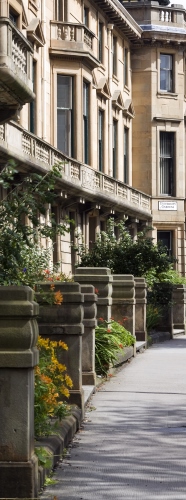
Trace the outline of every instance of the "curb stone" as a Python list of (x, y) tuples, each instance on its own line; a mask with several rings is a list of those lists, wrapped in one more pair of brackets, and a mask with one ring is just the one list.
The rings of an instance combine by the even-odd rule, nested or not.
[[(81, 425), (82, 419), (82, 414), (81, 410), (77, 407), (73, 407), (71, 415), (65, 418), (59, 423), (59, 427), (55, 434), (45, 437), (41, 437), (35, 442), (35, 447), (43, 447), (47, 451), (51, 453), (52, 459), (52, 466), (49, 468), (45, 468), (41, 466), (38, 467), (38, 494), (43, 489), (46, 477), (50, 475), (51, 472), (61, 459), (64, 451), (69, 444), (72, 440), (75, 434), (79, 429)], [(11, 500), (16, 500), (15, 498)], [(27, 500), (26, 498), (22, 500)]]

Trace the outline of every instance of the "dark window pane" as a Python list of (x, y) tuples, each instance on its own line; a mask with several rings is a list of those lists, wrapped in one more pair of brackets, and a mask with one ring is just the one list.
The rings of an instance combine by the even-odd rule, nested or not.
[(116, 75), (117, 75), (117, 38), (115, 37), (113, 37), (113, 55), (112, 53), (113, 57), (113, 74)]
[(84, 162), (87, 163), (89, 162), (89, 83), (88, 85), (85, 81), (83, 84), (83, 125), (84, 131), (83, 129), (84, 135)]
[(72, 131), (72, 122), (71, 124), (72, 118), (72, 77), (60, 75), (58, 75), (57, 80), (57, 147), (67, 155), (71, 155)]
[(104, 112), (101, 110), (99, 110), (99, 114), (98, 131), (98, 145), (99, 163), (99, 171), (103, 172), (103, 130)]
[(84, 7), (84, 22), (85, 26), (89, 27), (88, 26), (88, 8), (86, 7)]
[(172, 253), (172, 231), (157, 231), (157, 242), (161, 242), (166, 248), (167, 246), (167, 251), (168, 255), (171, 255)]
[(58, 110), (57, 117), (57, 148), (63, 152), (68, 155), (71, 155), (71, 111), (67, 110)]
[(174, 133), (168, 132), (160, 132), (160, 194), (173, 195), (173, 170), (174, 150)]
[(99, 61), (102, 62), (103, 60), (103, 23), (99, 23), (99, 27), (98, 40), (99, 53), (98, 54)]
[(124, 182), (127, 183), (128, 183), (128, 130), (125, 126), (124, 128)]
[(165, 54), (161, 54), (160, 57), (160, 89), (163, 90), (170, 92), (173, 92), (173, 56), (171, 55)]
[(113, 124), (113, 177), (116, 178), (117, 162), (117, 123), (114, 119)]
[(124, 86), (127, 85), (128, 85), (128, 49), (126, 48), (124, 48)]

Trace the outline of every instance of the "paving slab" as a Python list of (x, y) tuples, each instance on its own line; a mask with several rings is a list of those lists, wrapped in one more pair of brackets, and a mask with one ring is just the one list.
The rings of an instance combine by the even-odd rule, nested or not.
[(159, 499), (186, 500), (186, 336), (180, 336), (169, 341), (155, 345), (139, 354), (123, 367), (92, 396), (82, 427), (75, 437), (65, 457), (55, 472), (53, 477), (57, 483), (45, 489), (41, 496), (41, 500), (123, 500), (144, 500)]

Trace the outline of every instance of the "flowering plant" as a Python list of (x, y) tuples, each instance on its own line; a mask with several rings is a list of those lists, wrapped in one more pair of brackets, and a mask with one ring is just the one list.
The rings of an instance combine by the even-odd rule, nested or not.
[(42, 275), (43, 280), (47, 282), (53, 282), (57, 281), (64, 282), (72, 282), (74, 281), (72, 277), (71, 277), (69, 273), (68, 275), (62, 272), (58, 273), (57, 274), (57, 269), (48, 269), (48, 268), (43, 270)]
[[(73, 278), (61, 272), (57, 274), (57, 267), (56, 265), (56, 269), (43, 269), (40, 273), (40, 282), (33, 286), (36, 293), (36, 300), (43, 303), (43, 302), (52, 305), (61, 305), (63, 301), (63, 296), (60, 290), (55, 290), (57, 284), (61, 282), (72, 282)], [(49, 285), (48, 287), (42, 287), (42, 284)]]
[(127, 318), (123, 318), (123, 322), (116, 322), (113, 318), (109, 321), (104, 320), (103, 318), (99, 318), (99, 324), (95, 330), (95, 358), (96, 372), (97, 374), (106, 375), (110, 365), (116, 360), (118, 352), (125, 347), (128, 346), (134, 345), (135, 341), (135, 337), (128, 331), (126, 329), (123, 324)]
[(58, 360), (61, 355), (63, 350), (68, 350), (66, 343), (59, 341), (52, 341), (39, 337), (37, 345), (40, 354), (39, 363), (35, 370), (35, 402), (34, 406), (35, 412), (35, 435), (38, 436), (45, 435), (51, 433), (51, 422), (50, 417), (57, 417), (60, 419), (64, 417), (69, 412), (70, 408), (66, 401), (63, 399), (69, 397), (69, 388), (72, 388), (72, 380), (66, 372), (66, 366)]
[(63, 301), (63, 296), (60, 290), (56, 291), (55, 292), (55, 287), (54, 283), (51, 283), (48, 290), (45, 291), (39, 284), (33, 288), (37, 291), (36, 296), (36, 300), (43, 303), (43, 302), (48, 304), (51, 305), (61, 305)]

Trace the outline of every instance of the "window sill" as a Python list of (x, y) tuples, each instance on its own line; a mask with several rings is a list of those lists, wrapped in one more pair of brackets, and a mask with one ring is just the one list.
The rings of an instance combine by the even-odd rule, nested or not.
[(157, 96), (161, 98), (161, 97), (165, 98), (174, 99), (178, 99), (178, 95), (177, 93), (173, 93), (164, 91), (158, 91)]

